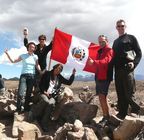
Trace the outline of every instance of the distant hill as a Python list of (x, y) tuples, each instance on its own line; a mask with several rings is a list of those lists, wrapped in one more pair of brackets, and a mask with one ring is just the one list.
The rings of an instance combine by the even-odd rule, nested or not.
[(144, 80), (144, 75), (142, 75), (136, 74), (135, 77), (136, 80)]
[(80, 75), (76, 75), (75, 80), (76, 81), (94, 81), (94, 75), (84, 75), (86, 76)]
[[(94, 75), (88, 75), (84, 76), (80, 75), (77, 75), (75, 78), (76, 81), (94, 81)], [(144, 75), (136, 74), (135, 75), (135, 79), (138, 80), (144, 80)]]
[[(78, 74), (80, 75), (76, 75), (75, 80), (76, 81), (94, 81), (94, 75), (82, 75)], [(135, 75), (135, 79), (138, 80), (144, 80), (144, 75), (136, 74)], [(18, 77), (14, 77), (9, 79), (4, 78), (4, 80), (18, 81), (20, 79)], [(70, 76), (65, 76), (68, 77)]]
[(4, 80), (17, 81), (20, 79), (17, 77), (12, 77), (14, 78), (5, 79), (4, 77)]

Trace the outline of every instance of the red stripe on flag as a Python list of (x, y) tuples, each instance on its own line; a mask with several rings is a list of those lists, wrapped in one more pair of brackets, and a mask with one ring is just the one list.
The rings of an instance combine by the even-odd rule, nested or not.
[[(89, 53), (89, 57), (93, 59), (94, 61), (97, 57), (99, 48), (99, 45), (91, 43), (88, 49)], [(86, 64), (83, 70), (86, 71), (94, 73), (96, 72), (96, 68), (95, 65), (89, 65), (88, 63), (88, 59), (86, 63)]]
[(67, 62), (67, 58), (69, 54), (69, 50), (71, 43), (72, 36), (57, 29), (55, 29), (55, 32), (54, 37), (52, 50), (51, 55), (51, 59), (55, 60), (64, 64)]

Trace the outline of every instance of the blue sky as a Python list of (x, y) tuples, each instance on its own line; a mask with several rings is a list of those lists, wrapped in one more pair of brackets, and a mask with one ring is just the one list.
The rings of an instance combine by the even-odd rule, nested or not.
[[(26, 27), (29, 29), (29, 40), (38, 43), (37, 38), (40, 34), (46, 34), (47, 38), (47, 45), (52, 38), (55, 27), (57, 27), (66, 32), (88, 41), (92, 42), (97, 43), (97, 38), (99, 34), (105, 34), (108, 38), (111, 45), (118, 36), (117, 32), (115, 28), (115, 22), (119, 19), (124, 19), (127, 24), (127, 32), (136, 36), (138, 40), (143, 53), (144, 51), (144, 32), (143, 28), (144, 22), (143, 16), (144, 10), (143, 6), (144, 4), (143, 0), (130, 0), (132, 1), (124, 0), (115, 1), (113, 0), (103, 0), (105, 1), (97, 0), (85, 0), (81, 1), (73, 0), (74, 1), (68, 0), (43, 0), (43, 2), (36, 0), (35, 1), (31, 0), (16, 0), (10, 1), (6, 0), (4, 1), (0, 0), (1, 5), (0, 6), (0, 73), (6, 78), (15, 77), (15, 76), (19, 77), (21, 70), (21, 63), (13, 65), (9, 62), (4, 53), (5, 48), (9, 48), (9, 52), (13, 59), (17, 57), (22, 53), (27, 52), (23, 44), (23, 28)], [(142, 60), (140, 65), (136, 68), (136, 73), (143, 74), (143, 67), (144, 61)], [(64, 74), (71, 72), (71, 68), (64, 67)], [(88, 72), (83, 74), (89, 74)]]

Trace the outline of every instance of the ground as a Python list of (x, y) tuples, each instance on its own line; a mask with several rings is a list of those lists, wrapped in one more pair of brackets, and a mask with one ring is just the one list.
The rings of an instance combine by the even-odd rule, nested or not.
[[(93, 81), (83, 82), (85, 81), (74, 81), (74, 83), (70, 86), (69, 87), (73, 90), (74, 94), (78, 95), (83, 89), (83, 87), (88, 86), (89, 86), (90, 90), (94, 93), (95, 93), (95, 82)], [(136, 91), (135, 95), (136, 99), (138, 102), (138, 103), (144, 101), (144, 81), (136, 81)], [(108, 98), (114, 102), (118, 101), (117, 100), (115, 89), (114, 82), (112, 82), (110, 86), (109, 91)], [(6, 88), (9, 89), (13, 89), (18, 88), (18, 81), (5, 81)]]
[[(75, 96), (77, 96), (83, 91), (83, 87), (88, 86), (89, 86), (89, 87), (93, 94), (95, 94), (95, 82), (93, 81), (86, 82), (80, 81), (74, 81), (74, 82), (70, 87), (72, 90)], [(136, 84), (137, 90), (135, 94), (136, 98), (139, 103), (142, 102), (144, 102), (144, 81), (136, 81)], [(10, 118), (9, 121), (1, 120), (1, 123), (5, 124), (7, 129), (4, 133), (2, 133), (3, 138), (8, 138), (13, 140), (17, 140), (17, 138), (11, 138), (11, 131), (12, 125), (12, 121)], [(116, 102), (117, 100), (117, 98), (115, 90), (114, 82), (112, 82), (110, 86), (108, 97), (112, 102)], [(18, 88), (18, 81), (5, 81), (6, 89), (14, 89)]]

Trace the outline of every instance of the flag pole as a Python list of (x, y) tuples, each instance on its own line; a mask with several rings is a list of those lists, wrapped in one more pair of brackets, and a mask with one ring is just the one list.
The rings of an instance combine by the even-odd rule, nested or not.
[[(50, 58), (48, 68), (48, 72), (50, 70), (51, 64), (51, 55)], [(53, 38), (53, 42), (54, 42), (54, 36)], [(57, 29), (57, 27), (54, 28)], [(53, 43), (52, 44), (53, 47)], [(51, 52), (52, 52), (52, 51), (51, 50)]]
[(50, 71), (51, 62), (51, 58), (50, 58), (48, 67), (48, 71)]

